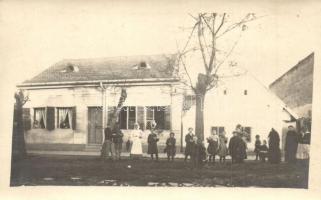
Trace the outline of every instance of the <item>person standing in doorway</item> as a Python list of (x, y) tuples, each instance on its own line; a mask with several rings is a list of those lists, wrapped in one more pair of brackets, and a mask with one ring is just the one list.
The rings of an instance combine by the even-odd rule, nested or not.
[(289, 163), (295, 163), (296, 161), (296, 154), (298, 146), (298, 137), (297, 133), (292, 125), (291, 124), (288, 128), (288, 131), (286, 136), (285, 145), (285, 161)]
[(193, 148), (194, 144), (195, 144), (193, 139), (194, 135), (193, 132), (193, 128), (188, 128), (188, 133), (185, 137), (186, 146), (185, 151), (185, 157), (184, 161), (186, 162), (189, 155), (191, 157), (193, 152)]
[(116, 122), (113, 130), (112, 140), (113, 140), (115, 151), (115, 160), (119, 160), (121, 159), (121, 155), (123, 139), (123, 134), (120, 129), (119, 124), (119, 122)]

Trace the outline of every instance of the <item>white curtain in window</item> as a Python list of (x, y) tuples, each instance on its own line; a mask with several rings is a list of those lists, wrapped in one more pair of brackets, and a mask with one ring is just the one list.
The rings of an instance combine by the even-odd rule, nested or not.
[(64, 109), (58, 109), (59, 119), (59, 124), (58, 124), (60, 128), (61, 123), (64, 122), (68, 113), (68, 109), (62, 108)]
[(39, 124), (40, 122), (42, 117), (41, 110), (42, 109), (36, 109), (35, 112), (35, 119)]
[(70, 128), (73, 129), (73, 128), (72, 125), (73, 127), (72, 120), (72, 109), (67, 109), (68, 116)]
[(43, 118), (44, 128), (48, 127), (47, 126), (46, 121), (47, 123), (46, 116), (46, 110), (44, 109), (40, 109), (40, 113), (42, 118)]

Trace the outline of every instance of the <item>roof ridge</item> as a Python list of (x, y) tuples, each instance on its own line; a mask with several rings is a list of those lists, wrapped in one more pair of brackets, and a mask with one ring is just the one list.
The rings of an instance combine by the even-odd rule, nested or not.
[(292, 67), (282, 74), (272, 82), (269, 84), (269, 88), (273, 86), (275, 84), (280, 81), (282, 77), (283, 77), (290, 72), (297, 68), (301, 65), (306, 62), (310, 59), (312, 58), (314, 61), (314, 52), (311, 53), (307, 56), (300, 60)]
[(76, 61), (93, 60), (99, 59), (102, 60), (106, 59), (123, 58), (129, 58), (140, 57), (144, 57), (161, 56), (174, 56), (178, 54), (176, 53), (161, 53), (157, 54), (143, 54), (127, 55), (122, 55), (124, 56), (119, 55), (115, 56), (101, 57), (94, 57), (78, 58), (63, 58), (62, 60), (58, 61), (58, 63), (64, 61)]

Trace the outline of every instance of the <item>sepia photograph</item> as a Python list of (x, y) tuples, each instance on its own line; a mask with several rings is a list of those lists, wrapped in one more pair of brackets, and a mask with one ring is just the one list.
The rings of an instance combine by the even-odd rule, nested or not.
[(167, 188), (171, 187), (226, 188), (287, 188), (308, 190), (310, 186), (309, 175), (311, 164), (310, 160), (312, 141), (320, 139), (313, 130), (314, 96), (314, 75), (319, 55), (315, 47), (320, 27), (317, 23), (320, 9), (310, 13), (308, 4), (300, 10), (285, 11), (287, 6), (275, 4), (257, 11), (245, 12), (217, 10), (215, 6), (207, 7), (207, 11), (194, 9), (158, 9), (148, 9), (134, 3), (123, 4), (79, 1), (47, 1), (14, 2), (2, 1), (0, 5), (0, 22), (6, 31), (1, 37), (9, 36), (12, 40), (3, 40), (3, 62), (6, 67), (4, 77), (13, 83), (12, 89), (6, 97), (11, 103), (10, 112), (5, 115), (11, 115), (9, 151), (10, 179), (7, 186), (13, 189), (22, 187), (31, 188), (39, 186), (63, 186), (148, 187)]

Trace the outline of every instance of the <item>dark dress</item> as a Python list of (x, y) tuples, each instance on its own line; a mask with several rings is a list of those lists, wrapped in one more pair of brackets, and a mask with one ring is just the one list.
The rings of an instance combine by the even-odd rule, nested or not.
[(255, 147), (254, 151), (257, 155), (259, 152), (259, 150), (261, 145), (261, 141), (260, 140), (256, 140), (255, 143)]
[(157, 142), (160, 140), (158, 139), (156, 134), (155, 133), (151, 133), (150, 135), (149, 133), (148, 140), (148, 154), (158, 154)]
[(280, 140), (279, 134), (273, 129), (272, 129), (269, 134), (268, 139), (269, 137), (269, 146), (268, 155), (268, 159), (270, 163), (279, 163), (281, 160)]
[(166, 146), (165, 151), (167, 154), (167, 156), (174, 156), (176, 153), (176, 139), (174, 138), (168, 138), (166, 142)]
[(266, 158), (268, 154), (268, 149), (267, 145), (263, 144), (265, 145), (261, 145), (259, 149), (259, 156), (261, 161), (265, 162)]
[(193, 139), (193, 135), (187, 134), (185, 137), (186, 146), (185, 150), (185, 154), (186, 156), (188, 155), (192, 155), (193, 151), (194, 142)]
[(229, 151), (232, 158), (232, 162), (235, 163), (239, 163), (243, 162), (243, 161), (246, 157), (246, 145), (245, 143), (240, 136), (233, 136), (230, 140), (229, 147)]
[(216, 155), (218, 152), (218, 139), (217, 137), (217, 141), (213, 140), (212, 138), (208, 138), (207, 140), (209, 144), (207, 150), (208, 154), (211, 155)]
[(296, 155), (298, 144), (298, 136), (296, 132), (294, 131), (288, 131), (286, 136), (285, 147), (285, 161), (292, 163), (296, 161)]
[(191, 158), (193, 163), (193, 167), (202, 167), (204, 163), (203, 161), (206, 159), (206, 149), (203, 143), (199, 142), (198, 143), (194, 143), (194, 145), (192, 147), (192, 153)]

